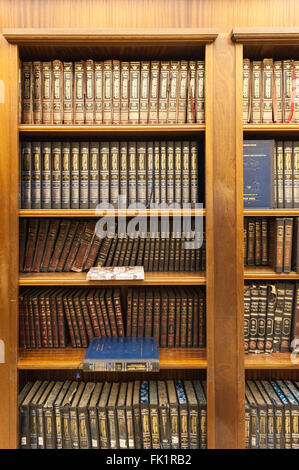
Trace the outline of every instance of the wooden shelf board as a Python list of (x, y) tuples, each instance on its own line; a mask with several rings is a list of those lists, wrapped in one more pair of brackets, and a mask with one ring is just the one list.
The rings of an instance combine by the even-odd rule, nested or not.
[(293, 271), (289, 273), (276, 273), (271, 267), (267, 266), (249, 266), (245, 267), (244, 268), (244, 279), (295, 279), (299, 280), (299, 274)]
[(287, 217), (292, 216), (299, 216), (299, 208), (295, 209), (244, 209), (243, 214), (245, 216), (261, 216), (265, 217), (266, 216), (283, 216)]
[(86, 273), (67, 272), (57, 273), (19, 273), (19, 286), (44, 286), (61, 285), (68, 286), (72, 285), (79, 286), (98, 286), (133, 285), (138, 285), (142, 286), (147, 285), (202, 285), (206, 283), (206, 278), (205, 273), (201, 272), (146, 272), (144, 281), (136, 280), (123, 280), (117, 281), (113, 280), (109, 281), (86, 281)]
[(248, 135), (253, 134), (258, 134), (258, 133), (270, 135), (280, 135), (299, 134), (299, 124), (253, 124), (247, 123), (249, 124), (243, 124), (243, 129), (244, 133)]
[(206, 215), (206, 209), (192, 209), (188, 210), (184, 209), (176, 209), (172, 210), (162, 209), (116, 209), (114, 210), (76, 209), (19, 209), (19, 217), (100, 217), (112, 215), (116, 217), (124, 217), (147, 216), (145, 217), (154, 216), (169, 216), (169, 217), (186, 215), (195, 216)]
[(231, 38), (234, 42), (238, 43), (247, 44), (285, 44), (290, 45), (295, 44), (299, 44), (299, 28), (295, 27), (261, 27), (259, 28), (233, 28), (231, 34)]
[[(19, 370), (31, 369), (40, 369), (44, 370), (51, 369), (72, 369), (83, 368), (80, 364), (83, 360), (87, 349), (77, 349), (69, 347), (62, 349), (49, 349), (27, 350), (23, 350), (19, 352), (19, 358), (17, 366)], [(207, 365), (206, 354), (205, 350), (197, 348), (159, 348), (160, 369), (206, 369)]]
[(299, 356), (297, 356), (297, 360), (291, 361), (291, 352), (282, 353), (276, 352), (278, 353), (266, 354), (245, 354), (245, 369), (299, 369)]
[(117, 44), (121, 45), (124, 43), (133, 45), (137, 42), (153, 45), (162, 44), (169, 46), (179, 44), (192, 44), (197, 43), (202, 44), (214, 42), (218, 35), (218, 30), (213, 28), (124, 28), (108, 29), (60, 28), (15, 28), (13, 29), (3, 29), (2, 33), (9, 43), (22, 45), (49, 44), (62, 45), (66, 46), (75, 45), (80, 41), (83, 45), (104, 44)]
[(205, 131), (205, 124), (175, 124), (145, 125), (141, 124), (133, 125), (122, 125), (120, 124), (108, 125), (35, 125), (19, 124), (19, 131), (21, 135), (41, 135), (46, 134), (47, 136), (56, 135), (70, 135), (74, 134), (77, 136), (87, 135), (92, 136), (104, 135), (102, 136), (125, 135), (131, 136), (134, 135), (140, 136), (163, 135), (175, 135), (177, 136), (202, 133)]

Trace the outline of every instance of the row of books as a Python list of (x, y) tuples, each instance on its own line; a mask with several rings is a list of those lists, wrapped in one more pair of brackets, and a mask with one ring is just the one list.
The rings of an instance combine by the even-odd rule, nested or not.
[(299, 61), (291, 59), (289, 60), (273, 60), (273, 58), (266, 58), (262, 60), (251, 60), (247, 58), (243, 60), (243, 122), (262, 123), (299, 123)]
[(195, 449), (207, 447), (207, 406), (205, 382), (185, 380), (149, 381), (110, 382), (46, 381), (27, 382), (18, 396), (19, 416), (19, 436), (20, 448), (29, 449), (176, 449)]
[(205, 116), (204, 98), (205, 94), (205, 64), (202, 60), (134, 61), (113, 60), (95, 61), (91, 59), (71, 62), (65, 62), (58, 59), (51, 61), (23, 61), (22, 66), (22, 88), (21, 92), (22, 114), (22, 123), (27, 124), (142, 124), (188, 123), (204, 122)]
[(126, 208), (132, 204), (139, 203), (147, 207), (152, 203), (163, 204), (179, 203), (179, 208), (185, 203), (198, 203), (199, 181), (199, 161), (198, 142), (194, 141), (129, 141), (97, 142), (93, 141), (77, 142), (40, 142), (22, 141), (20, 147), (20, 207), (26, 209), (83, 209), (94, 208), (99, 204), (110, 204), (114, 207)]
[(19, 299), (19, 342), (21, 348), (62, 348), (68, 346), (69, 342), (73, 348), (87, 347), (94, 337), (154, 337), (160, 347), (205, 347), (206, 338), (205, 329), (206, 325), (205, 310), (205, 291), (201, 288), (182, 287), (168, 288), (129, 288), (127, 292), (123, 292), (118, 288), (55, 288), (28, 288), (20, 292)]
[(244, 286), (244, 345), (245, 353), (261, 353), (286, 352), (296, 349), (296, 343), (299, 342), (299, 331), (296, 325), (299, 320), (299, 283), (295, 282), (265, 282), (247, 281)]
[(280, 141), (271, 139), (269, 140), (244, 140), (243, 146), (244, 168), (244, 194), (243, 196), (245, 208), (295, 208), (299, 207), (299, 141)]
[(245, 384), (245, 444), (247, 449), (299, 449), (299, 438), (298, 434), (299, 422), (299, 382), (295, 382), (290, 380), (248, 380)]
[[(92, 219), (22, 218), (20, 222), (20, 231), (19, 268), (20, 272), (66, 272), (73, 271), (78, 272), (87, 271), (93, 266), (144, 266), (144, 271), (203, 271), (205, 267), (205, 237), (203, 232), (201, 235), (201, 241), (192, 242), (191, 235), (178, 232), (143, 232), (117, 233), (117, 226), (115, 234), (103, 232), (99, 227), (96, 220)], [(170, 230), (176, 228), (170, 224)], [(147, 218), (143, 220), (148, 224)]]
[(299, 273), (299, 238), (298, 234), (299, 226), (299, 217), (278, 217), (274, 218), (260, 217), (246, 217), (244, 220), (244, 262), (245, 266), (257, 265), (255, 266), (268, 265), (273, 266), (274, 271), (280, 273), (288, 273), (292, 270)]

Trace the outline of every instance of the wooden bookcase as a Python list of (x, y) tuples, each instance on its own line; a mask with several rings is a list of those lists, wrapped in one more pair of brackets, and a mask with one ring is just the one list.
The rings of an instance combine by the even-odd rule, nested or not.
[[(235, 45), (240, 62), (239, 67), (240, 68), (243, 57), (257, 60), (270, 57), (276, 59), (298, 59), (299, 33), (299, 28), (234, 28), (231, 34), (231, 38)], [(245, 354), (245, 378), (252, 379), (266, 378), (299, 379), (299, 360), (291, 361), (291, 353), (274, 353), (272, 354)], [(243, 124), (243, 136), (247, 139), (261, 139), (271, 138), (296, 140), (299, 135), (299, 124), (251, 124)], [(257, 267), (252, 266), (244, 268), (244, 279), (259, 280), (299, 280), (299, 274), (294, 272), (288, 273), (277, 273), (269, 267)], [(298, 209), (243, 209), (243, 216), (254, 216), (273, 217), (277, 216), (290, 217), (299, 215)], [(236, 157), (242, 160), (243, 156), (240, 152)], [(240, 318), (243, 318), (243, 309), (240, 309)], [(242, 98), (240, 94), (237, 98), (240, 102)], [(237, 75), (240, 80), (240, 69)]]
[[(215, 446), (215, 409), (216, 397), (214, 388), (213, 367), (214, 324), (213, 239), (214, 225), (213, 221), (212, 108), (213, 43), (217, 36), (217, 30), (198, 30), (194, 29), (166, 30), (21, 30), (3, 30), (3, 36), (8, 43), (9, 95), (10, 100), (7, 144), (9, 148), (9, 168), (6, 173), (10, 188), (9, 207), (9, 275), (7, 281), (10, 292), (10, 300), (7, 320), (9, 352), (7, 362), (9, 366), (9, 411), (10, 433), (8, 446), (17, 447), (18, 423), (17, 392), (28, 379), (52, 377), (57, 378), (75, 377), (80, 363), (84, 357), (85, 350), (68, 348), (60, 350), (18, 350), (18, 286), (32, 286), (141, 285), (145, 286), (156, 285), (206, 285), (207, 347), (204, 351), (198, 348), (186, 349), (160, 349), (160, 377), (207, 378), (208, 423), (208, 439), (210, 448)], [(206, 272), (188, 273), (174, 272), (170, 273), (146, 272), (144, 281), (105, 281), (86, 282), (86, 273), (18, 273), (18, 223), (20, 217), (100, 217), (110, 211), (80, 210), (18, 210), (18, 155), (19, 141), (24, 137), (36, 138), (51, 137), (76, 137), (135, 138), (136, 134), (145, 139), (149, 137), (177, 138), (183, 137), (201, 140), (201, 156), (205, 145), (205, 210), (191, 210), (191, 215), (203, 215), (206, 220), (207, 242), (206, 248), (207, 266)], [(205, 59), (206, 69), (206, 124), (158, 125), (65, 125), (25, 125), (18, 122), (19, 60), (56, 58), (130, 58), (141, 59), (154, 57), (158, 59), (185, 58)], [(138, 216), (149, 217), (149, 211), (130, 210), (126, 212), (119, 210), (114, 215)], [(99, 373), (96, 378), (115, 377), (119, 380), (129, 378), (128, 374), (113, 375)], [(175, 210), (169, 215), (183, 215), (183, 210)], [(160, 216), (164, 214), (163, 210), (155, 210), (155, 214)], [(81, 372), (81, 377), (88, 380), (88, 374)], [(137, 373), (133, 377), (141, 376)]]

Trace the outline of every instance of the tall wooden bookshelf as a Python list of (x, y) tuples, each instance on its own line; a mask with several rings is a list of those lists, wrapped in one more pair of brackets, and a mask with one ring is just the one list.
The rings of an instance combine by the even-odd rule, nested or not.
[[(215, 407), (216, 399), (213, 374), (214, 317), (213, 244), (213, 202), (212, 128), (212, 87), (211, 80), (213, 68), (213, 44), (217, 36), (217, 31), (212, 29), (206, 30), (187, 29), (173, 30), (37, 30), (3, 30), (3, 35), (8, 44), (8, 67), (10, 76), (9, 95), (10, 102), (9, 119), (9, 169), (6, 173), (10, 187), (9, 210), (9, 247), (10, 259), (8, 284), (10, 291), (9, 318), (8, 324), (9, 334), (9, 352), (7, 356), (10, 377), (8, 394), (10, 402), (9, 417), (10, 426), (9, 447), (16, 447), (18, 440), (18, 424), (17, 393), (24, 382), (35, 377), (46, 378), (75, 378), (76, 372), (85, 354), (85, 350), (67, 348), (62, 350), (18, 350), (18, 286), (32, 286), (141, 285), (145, 286), (164, 285), (202, 285), (206, 286), (207, 349), (160, 349), (160, 374), (155, 376), (162, 378), (178, 377), (207, 379), (208, 423), (208, 439), (210, 448), (215, 446)], [(203, 210), (191, 210), (191, 215), (203, 215), (206, 220), (207, 242), (207, 272), (183, 273), (146, 273), (144, 281), (107, 281), (87, 282), (85, 273), (18, 273), (18, 223), (20, 217), (99, 217), (110, 212), (89, 210), (23, 210), (18, 208), (18, 157), (19, 141), (25, 136), (33, 139), (47, 137), (90, 137), (99, 136), (109, 139), (113, 137), (129, 138), (138, 135), (145, 139), (151, 136), (167, 138), (180, 137), (198, 139), (205, 148), (205, 168), (206, 204)], [(72, 59), (81, 58), (123, 58), (148, 59), (154, 57), (158, 59), (184, 58), (205, 59), (206, 81), (206, 124), (158, 125), (65, 125), (26, 125), (18, 123), (19, 59), (46, 59), (55, 57)], [(126, 212), (127, 217), (138, 215), (148, 218), (149, 210)], [(170, 216), (183, 215), (183, 210), (173, 211)], [(112, 375), (98, 373), (97, 377), (101, 379)], [(129, 376), (113, 374), (120, 380)], [(156, 210), (156, 215), (163, 216), (163, 210)], [(82, 379), (87, 379), (89, 375), (81, 372)], [(119, 210), (115, 215), (125, 215)], [(141, 376), (136, 373), (133, 377)]]
[[(231, 34), (231, 38), (235, 45), (239, 59), (238, 70), (236, 79), (242, 80), (240, 76), (243, 57), (257, 60), (270, 57), (276, 59), (298, 59), (299, 29), (295, 28), (234, 28)], [(258, 379), (262, 378), (287, 379), (298, 380), (299, 374), (299, 367), (298, 360), (292, 362), (291, 353), (257, 354), (245, 354), (244, 373), (245, 379)], [(284, 140), (294, 140), (298, 138), (299, 132), (298, 124), (249, 124), (243, 124), (243, 139), (261, 139), (274, 138)], [(244, 279), (257, 280), (299, 280), (299, 273), (277, 273), (268, 266), (262, 267), (244, 267)], [(243, 209), (243, 216), (284, 217), (291, 217), (299, 215), (298, 209)], [(242, 161), (242, 152), (239, 152), (236, 158)], [(243, 308), (239, 313), (241, 319), (243, 319)], [(241, 101), (241, 94), (236, 98)], [(242, 186), (242, 180), (238, 183)]]

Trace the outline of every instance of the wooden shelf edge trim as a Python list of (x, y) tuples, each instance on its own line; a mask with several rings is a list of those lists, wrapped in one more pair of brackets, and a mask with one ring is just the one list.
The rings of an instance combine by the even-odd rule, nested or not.
[(131, 133), (135, 134), (152, 133), (177, 133), (181, 132), (186, 133), (190, 133), (205, 132), (205, 124), (187, 124), (163, 124), (159, 125), (153, 124), (144, 125), (140, 124), (134, 125), (123, 125), (119, 124), (111, 125), (74, 125), (34, 125), (20, 124), (18, 127), (20, 133), (34, 133), (38, 134), (43, 133), (71, 133), (75, 132), (90, 133), (109, 133), (113, 134), (120, 133)]
[(291, 356), (291, 352), (282, 353), (276, 352), (278, 353), (266, 354), (245, 354), (245, 369), (252, 369), (250, 370), (259, 369), (287, 369), (285, 370), (292, 369), (299, 369), (299, 357), (295, 358), (292, 360)]
[(258, 267), (255, 268), (252, 266), (248, 267), (244, 267), (244, 279), (294, 279), (299, 280), (299, 273), (292, 271), (289, 273), (277, 273), (272, 269), (269, 266), (268, 268)]
[(64, 273), (19, 273), (19, 286), (42, 286), (63, 285), (68, 286), (72, 285), (87, 286), (92, 286), (141, 285), (202, 285), (206, 284), (206, 278), (205, 273), (201, 272), (196, 273), (176, 272), (157, 272), (145, 273), (145, 278), (143, 281), (137, 280), (131, 280), (91, 281), (86, 281), (86, 273), (62, 272)]
[(267, 44), (271, 43), (276, 44), (299, 44), (299, 28), (293, 27), (265, 27), (261, 28), (233, 28), (231, 35), (232, 42), (247, 44)]
[(267, 131), (276, 132), (299, 132), (299, 124), (281, 124), (283, 123), (277, 124), (274, 123), (270, 124), (257, 124), (249, 123), (247, 124), (243, 124), (243, 131), (246, 132), (263, 132)]
[(43, 29), (35, 28), (18, 28), (14, 29), (3, 29), (2, 34), (10, 44), (27, 45), (37, 44), (35, 45), (48, 44), (75, 45), (80, 39), (80, 45), (87, 45), (97, 43), (118, 43), (122, 42), (134, 44), (137, 39), (139, 43), (156, 44), (167, 42), (167, 46), (187, 43), (200, 43), (204, 44), (214, 42), (218, 35), (218, 30), (213, 28), (202, 28), (204, 29), (190, 28), (171, 29), (165, 28), (139, 28), (99, 29), (88, 29), (48, 28)]
[(119, 216), (124, 217), (143, 216), (147, 217), (154, 216), (167, 216), (171, 217), (176, 216), (188, 216), (186, 215), (195, 216), (206, 215), (206, 209), (193, 209), (189, 210), (181, 209), (168, 210), (162, 209), (127, 209), (129, 210), (121, 209), (110, 210), (80, 209), (72, 209), (68, 210), (64, 209), (31, 209), (19, 209), (19, 217), (94, 217), (113, 216), (117, 217)]
[[(65, 369), (74, 370), (83, 367), (79, 364), (83, 361), (87, 349), (75, 349), (68, 347), (69, 348), (50, 350), (28, 350), (20, 351), (19, 359), (17, 366), (19, 370), (32, 370)], [(160, 369), (207, 369), (206, 350), (198, 348), (159, 348)]]
[(285, 217), (292, 216), (299, 216), (299, 208), (295, 209), (285, 209), (281, 208), (283, 209), (244, 209), (243, 211), (243, 215), (246, 216), (287, 216)]

